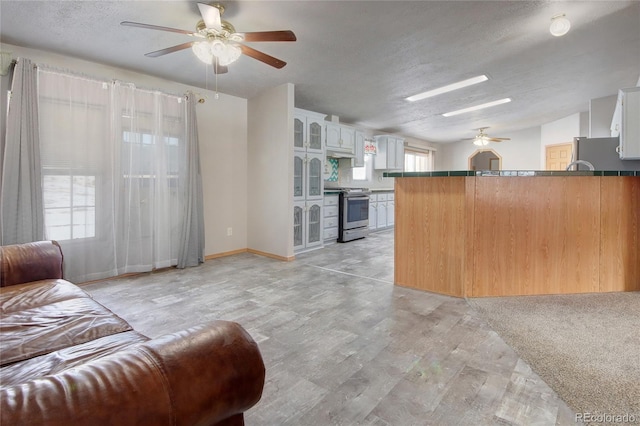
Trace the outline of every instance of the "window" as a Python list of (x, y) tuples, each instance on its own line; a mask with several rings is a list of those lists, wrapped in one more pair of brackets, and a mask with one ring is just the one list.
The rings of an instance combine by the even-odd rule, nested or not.
[(366, 181), (371, 180), (372, 168), (372, 155), (368, 154), (365, 154), (364, 159), (365, 164), (361, 167), (356, 167), (352, 168), (352, 179), (355, 181)]
[(406, 150), (405, 153), (404, 171), (409, 172), (415, 172), (432, 171), (434, 168), (434, 151), (416, 151)]
[(77, 174), (69, 170), (45, 170), (43, 177), (44, 212), (47, 234), (47, 238), (59, 241), (95, 237), (96, 229), (96, 177), (91, 175)]

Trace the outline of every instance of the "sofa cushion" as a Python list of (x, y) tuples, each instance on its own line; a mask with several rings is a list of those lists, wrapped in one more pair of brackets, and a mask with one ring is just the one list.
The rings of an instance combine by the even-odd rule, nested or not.
[(0, 293), (0, 332), (2, 336), (2, 344), (0, 358), (0, 366), (49, 353), (117, 333), (131, 330), (129, 324), (108, 309), (94, 301), (89, 295), (74, 285), (63, 280), (48, 280), (34, 283), (3, 287)]
[(148, 341), (147, 337), (134, 331), (128, 331), (107, 336), (81, 344), (39, 356), (5, 365), (0, 367), (0, 383), (4, 386), (9, 386), (21, 383), (48, 375), (57, 374), (65, 370), (117, 352), (136, 344)]
[(59, 279), (50, 279), (0, 288), (0, 314), (7, 315), (10, 313), (75, 298), (89, 297), (89, 295), (77, 286), (65, 280)]

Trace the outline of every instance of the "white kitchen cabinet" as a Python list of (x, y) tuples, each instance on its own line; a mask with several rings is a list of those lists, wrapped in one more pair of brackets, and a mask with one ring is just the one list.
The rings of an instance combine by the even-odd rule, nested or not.
[(369, 214), (369, 230), (380, 230), (394, 226), (395, 220), (395, 207), (394, 192), (378, 192), (370, 195)]
[(323, 242), (322, 237), (322, 199), (315, 202), (311, 201), (302, 201), (294, 203), (294, 250), (308, 249), (321, 246)]
[(356, 129), (348, 126), (333, 122), (326, 122), (326, 149), (328, 150), (346, 153), (353, 154), (355, 147)]
[(294, 201), (302, 201), (310, 199), (315, 199), (322, 198), (323, 194), (323, 164), (324, 158), (322, 154), (317, 154), (294, 151)]
[(322, 246), (323, 240), (323, 228), (324, 166), (325, 157), (323, 140), (324, 132), (324, 115), (303, 110), (296, 109), (294, 113), (294, 153), (293, 157), (294, 215), (294, 250), (299, 251)]
[(337, 242), (338, 234), (339, 223), (338, 225), (339, 208), (338, 204), (339, 200), (339, 194), (325, 194), (323, 206), (323, 218), (324, 222), (323, 229), (323, 239), (327, 242)]
[(617, 102), (611, 128), (612, 132), (612, 136), (619, 136), (619, 146), (618, 150), (620, 158), (626, 160), (640, 160), (640, 87), (624, 89), (619, 90)]
[(391, 170), (404, 170), (404, 139), (390, 135), (381, 135), (375, 136), (375, 140), (377, 143), (377, 152), (374, 161), (374, 169)]
[(365, 141), (366, 137), (364, 132), (357, 130), (355, 132), (355, 143), (354, 150), (355, 158), (354, 156), (352, 167), (363, 167), (365, 164), (364, 156), (365, 146)]
[(377, 227), (377, 195), (375, 194), (371, 194), (370, 196), (369, 209), (369, 229), (374, 231)]
[(323, 140), (325, 133), (325, 126), (324, 115), (317, 113), (300, 109), (295, 109), (294, 116), (294, 150), (303, 151), (322, 154), (324, 152), (323, 147)]
[(377, 193), (377, 224), (376, 228), (378, 229), (387, 227), (387, 193)]

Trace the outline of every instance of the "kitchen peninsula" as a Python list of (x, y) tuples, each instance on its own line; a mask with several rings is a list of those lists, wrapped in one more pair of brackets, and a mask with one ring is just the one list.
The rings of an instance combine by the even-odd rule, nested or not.
[(395, 284), (460, 297), (469, 297), (631, 291), (640, 291), (640, 171), (598, 172), (505, 171), (497, 172), (453, 171), (454, 172), (384, 173), (395, 178), (396, 217), (395, 230)]

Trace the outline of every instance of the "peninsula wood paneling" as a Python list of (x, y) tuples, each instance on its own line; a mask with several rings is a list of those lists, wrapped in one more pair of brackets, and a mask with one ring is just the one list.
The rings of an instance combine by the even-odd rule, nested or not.
[(466, 229), (469, 219), (467, 184), (473, 185), (472, 177), (431, 177), (419, 178), (396, 179), (395, 186), (396, 199), (395, 248), (395, 284), (456, 296), (464, 296), (465, 265), (469, 261), (466, 257)]
[(640, 179), (636, 177), (602, 177), (601, 182), (601, 206), (600, 291), (640, 291)]
[(520, 295), (573, 293), (598, 291), (599, 262), (600, 184), (599, 177), (483, 177), (476, 180), (475, 208), (473, 296)]
[(395, 282), (399, 285), (451, 295), (470, 297), (627, 291), (640, 291), (640, 179), (635, 177), (587, 176), (552, 176), (520, 177), (416, 177), (396, 179)]

